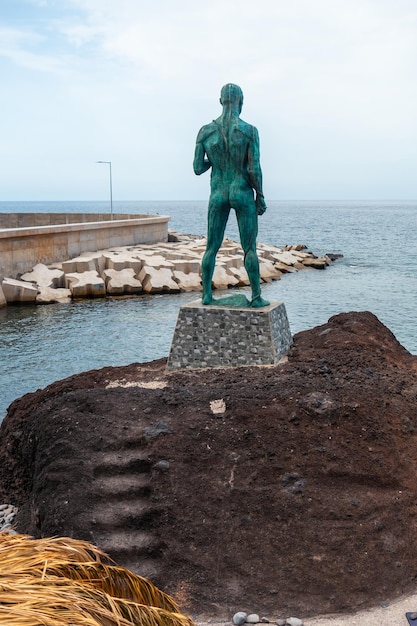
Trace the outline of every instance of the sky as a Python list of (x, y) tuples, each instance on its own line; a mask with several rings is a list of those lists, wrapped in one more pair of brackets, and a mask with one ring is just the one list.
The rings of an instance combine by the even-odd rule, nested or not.
[(220, 115), (219, 91), (226, 82), (238, 83), (244, 92), (243, 119), (259, 128), (265, 196), (267, 200), (384, 199), (417, 199), (417, 0), (212, 0), (205, 2), (192, 0), (0, 0), (0, 77), (1, 81), (0, 150), (0, 201), (25, 200), (105, 200), (109, 193), (109, 166), (96, 161), (112, 161), (113, 200), (205, 200), (209, 193), (209, 173), (196, 177), (191, 167), (198, 128)]

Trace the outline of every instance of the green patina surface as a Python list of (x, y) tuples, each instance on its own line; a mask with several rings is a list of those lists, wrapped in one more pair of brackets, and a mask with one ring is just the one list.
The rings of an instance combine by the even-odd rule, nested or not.
[(211, 190), (208, 211), (207, 247), (202, 262), (203, 304), (219, 304), (219, 301), (214, 301), (212, 293), (212, 281), (217, 253), (223, 241), (226, 226), (230, 211), (233, 207), (236, 213), (241, 243), (244, 253), (244, 263), (250, 282), (252, 293), (252, 301), (246, 300), (246, 306), (263, 307), (270, 304), (261, 297), (259, 262), (256, 251), (256, 239), (258, 231), (258, 216), (265, 212), (266, 206), (262, 188), (262, 174), (260, 163), (258, 129), (239, 118), (243, 103), (243, 93), (239, 86), (229, 83), (222, 88), (220, 100), (223, 110), (221, 116), (201, 128), (197, 137), (194, 160), (194, 171), (198, 176), (211, 169)]
[(244, 294), (234, 294), (230, 296), (226, 296), (219, 298), (212, 298), (210, 303), (217, 306), (221, 306), (243, 308), (251, 306), (251, 302), (248, 299)]

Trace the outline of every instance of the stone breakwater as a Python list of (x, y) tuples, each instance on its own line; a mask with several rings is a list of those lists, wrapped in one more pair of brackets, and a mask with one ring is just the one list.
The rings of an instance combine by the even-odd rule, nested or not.
[[(117, 247), (91, 252), (84, 252), (81, 256), (50, 265), (39, 263), (30, 271), (16, 278), (4, 278), (0, 287), (0, 307), (10, 303), (29, 302), (43, 304), (55, 302), (70, 302), (75, 298), (86, 298), (140, 294), (152, 294), (201, 291), (201, 260), (207, 243), (204, 238), (170, 232), (168, 242)], [(329, 255), (318, 258), (302, 244), (280, 247), (259, 243), (257, 249), (260, 265), (261, 281), (266, 282), (280, 279), (283, 274), (305, 269), (323, 269), (331, 263), (334, 257)], [(238, 243), (225, 239), (218, 255), (213, 280), (213, 288), (220, 289), (248, 286), (249, 282), (243, 260), (243, 250)]]

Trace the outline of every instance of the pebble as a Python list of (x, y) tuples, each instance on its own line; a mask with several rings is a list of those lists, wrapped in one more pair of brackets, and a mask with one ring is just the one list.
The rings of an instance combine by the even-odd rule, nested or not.
[(13, 527), (13, 523), (15, 519), (16, 515), (18, 511), (17, 507), (11, 504), (0, 504), (0, 532), (14, 533)]
[[(242, 611), (235, 613), (232, 619), (232, 623), (236, 626), (242, 626), (245, 624), (249, 624), (268, 623), (270, 622), (269, 618), (263, 617), (260, 619), (258, 614), (248, 614)], [(290, 617), (286, 619), (277, 619), (275, 623), (278, 626), (304, 626), (304, 622), (300, 619), (296, 617)]]
[(166, 473), (170, 469), (170, 465), (169, 461), (165, 460), (161, 460), (156, 463), (155, 462), (154, 468), (162, 472), (162, 473)]

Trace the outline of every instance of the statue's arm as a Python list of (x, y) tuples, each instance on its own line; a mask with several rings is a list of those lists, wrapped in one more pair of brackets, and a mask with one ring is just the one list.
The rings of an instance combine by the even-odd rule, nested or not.
[(205, 126), (203, 127), (198, 134), (197, 138), (196, 143), (193, 166), (195, 175), (200, 175), (204, 173), (211, 168), (211, 164), (208, 158), (206, 158), (206, 154), (203, 142), (204, 138), (207, 134)]
[(263, 189), (262, 172), (260, 164), (260, 155), (259, 136), (256, 128), (252, 127), (253, 131), (251, 140), (249, 144), (248, 155), (248, 176), (251, 185), (255, 191), (255, 201), (258, 214), (260, 215), (264, 213), (267, 207), (265, 201), (263, 193)]

